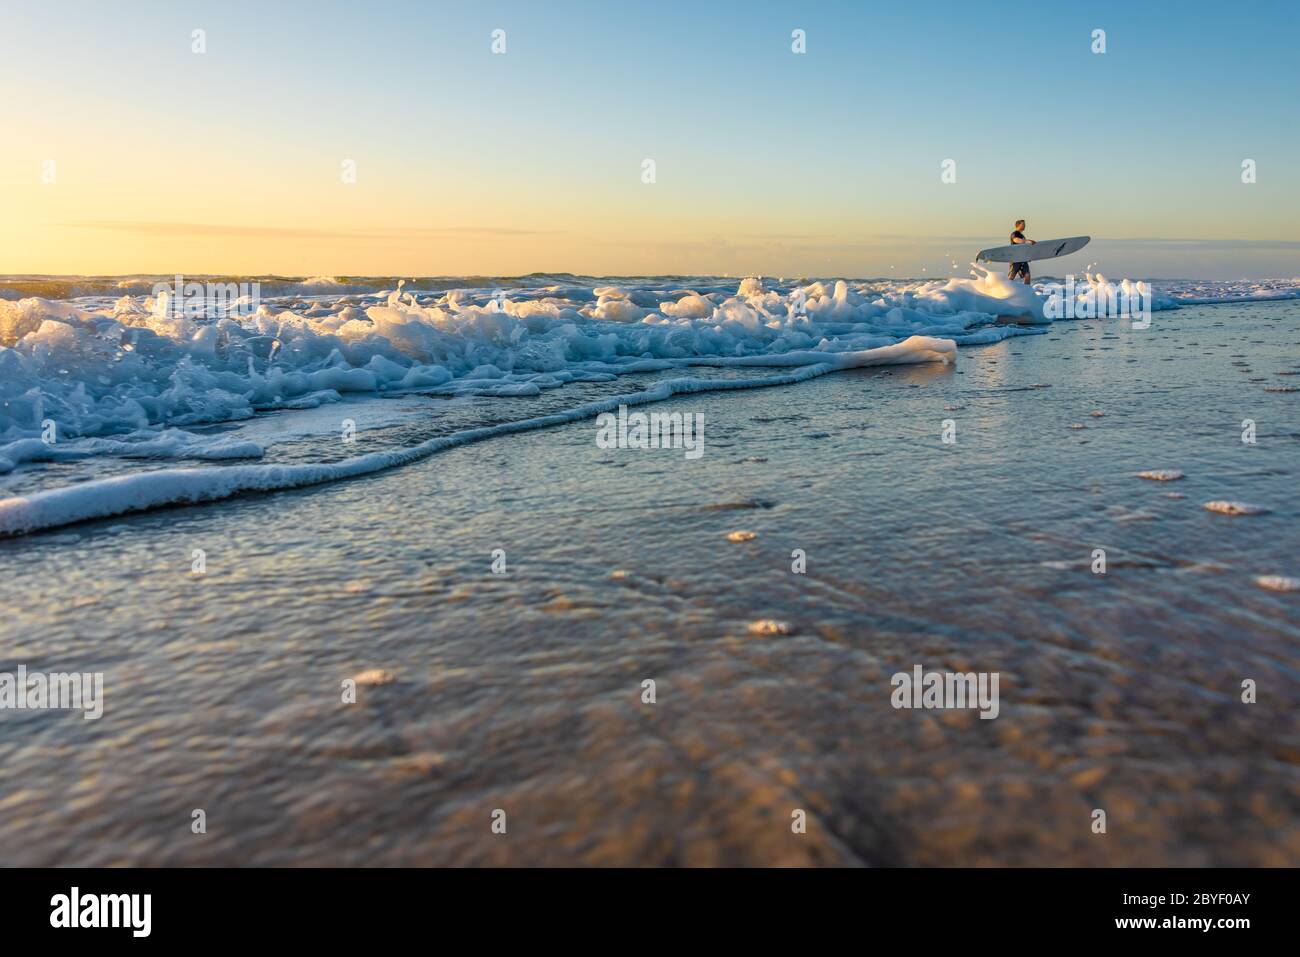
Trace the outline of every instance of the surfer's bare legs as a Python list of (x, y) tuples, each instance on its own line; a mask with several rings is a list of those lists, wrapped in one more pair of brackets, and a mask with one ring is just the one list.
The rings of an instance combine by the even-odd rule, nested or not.
[[(1011, 245), (1028, 244), (1034, 244), (1034, 241), (1027, 238), (1023, 231), (1026, 227), (1026, 220), (1020, 219), (1015, 221), (1012, 233), (1010, 235), (1010, 241)], [(1013, 282), (1018, 274), (1023, 274), (1025, 286), (1030, 284), (1030, 275), (1028, 263), (1016, 263), (1012, 262), (1008, 274), (1008, 279)]]

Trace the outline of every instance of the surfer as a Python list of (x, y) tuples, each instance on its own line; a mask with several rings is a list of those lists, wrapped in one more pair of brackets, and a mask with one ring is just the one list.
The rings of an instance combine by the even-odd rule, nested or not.
[[(1023, 275), (1024, 284), (1029, 285), (1031, 281), (1028, 262), (1014, 262), (1010, 264), (1008, 279), (1014, 281), (1017, 275)], [(1010, 235), (1010, 241), (1012, 245), (1025, 244), (1034, 244), (1034, 241), (1026, 238), (1023, 232), (1026, 225), (1025, 220), (1021, 219), (1015, 222), (1013, 231)]]

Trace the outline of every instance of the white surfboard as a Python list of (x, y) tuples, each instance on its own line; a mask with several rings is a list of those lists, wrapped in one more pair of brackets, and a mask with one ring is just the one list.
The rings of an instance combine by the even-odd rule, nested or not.
[(1039, 240), (1032, 244), (1015, 244), (991, 248), (980, 251), (977, 256), (977, 261), (1014, 263), (1035, 261), (1054, 258), (1074, 253), (1088, 244), (1090, 237), (1082, 236), (1061, 239)]

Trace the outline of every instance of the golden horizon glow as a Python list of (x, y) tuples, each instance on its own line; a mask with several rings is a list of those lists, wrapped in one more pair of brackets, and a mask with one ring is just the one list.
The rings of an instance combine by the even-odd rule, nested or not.
[[(791, 54), (785, 14), (759, 5), (742, 21), (720, 12), (667, 5), (653, 22), (579, 5), (558, 16), (524, 3), (497, 11), (512, 39), (507, 56), (492, 55), (487, 37), (497, 23), (472, 5), (402, 4), (309, 17), (312, 6), (144, 2), (128, 16), (101, 4), (68, 0), (58, 10), (18, 3), (0, 39), (0, 81), (24, 95), (7, 98), (7, 148), (0, 152), (0, 274), (517, 275), (532, 273), (889, 276), (963, 273), (978, 248), (1001, 243), (1020, 216), (1037, 239), (1091, 233), (1097, 240), (1070, 268), (1096, 261), (1110, 276), (1227, 278), (1300, 274), (1300, 195), (1287, 171), (1297, 132), (1276, 120), (1285, 108), (1284, 84), (1256, 82), (1250, 99), (1186, 73), (1190, 53), (1223, 57), (1225, 48), (1200, 35), (1170, 38), (1163, 23), (1125, 14), (1141, 58), (1126, 43), (1098, 58), (1058, 23), (1031, 24), (1016, 38), (971, 14), (951, 12), (951, 37), (905, 10), (809, 13), (809, 54)], [(1025, 103), (1051, 119), (1086, 101), (1090, 114), (1126, 116), (1140, 79), (1143, 112), (1100, 139), (1083, 123), (1044, 124), (1007, 114), (968, 80), (1015, 46), (1028, 71), (1070, 64), (1077, 83), (1071, 94), (1038, 90)], [(886, 22), (910, 69), (896, 75), (862, 59), (853, 31)], [(1185, 127), (1188, 104), (1210, 116), (1227, 102), (1233, 119), (1222, 145)], [(1233, 62), (1236, 86), (1278, 65), (1258, 51)], [(1246, 186), (1239, 176), (1243, 155), (1259, 161), (1259, 181)], [(940, 164), (955, 157), (957, 181), (941, 183)], [(203, 23), (204, 53), (191, 50), (191, 31)], [(646, 48), (654, 51), (644, 70), (630, 68)], [(642, 179), (645, 160), (655, 160), (654, 183)]]

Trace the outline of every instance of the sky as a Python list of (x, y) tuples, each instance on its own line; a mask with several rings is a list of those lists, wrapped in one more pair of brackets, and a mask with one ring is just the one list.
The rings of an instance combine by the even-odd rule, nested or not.
[[(1110, 277), (1300, 277), (1300, 16), (1291, 3), (964, 3), (723, 0), (527, 0), (520, 2), (221, 0), (0, 0), (0, 274), (517, 275), (532, 272), (868, 277), (964, 274), (979, 248), (1006, 243), (1014, 219), (1026, 218), (1029, 237), (1094, 236), (1072, 268), (1094, 263)], [(1242, 183), (1242, 163), (1254, 160), (1256, 182)], [(804, 30), (806, 52), (794, 53), (792, 31)], [(1105, 53), (1093, 53), (1096, 29), (1105, 30)], [(495, 30), (504, 31), (505, 53), (492, 52)]]

